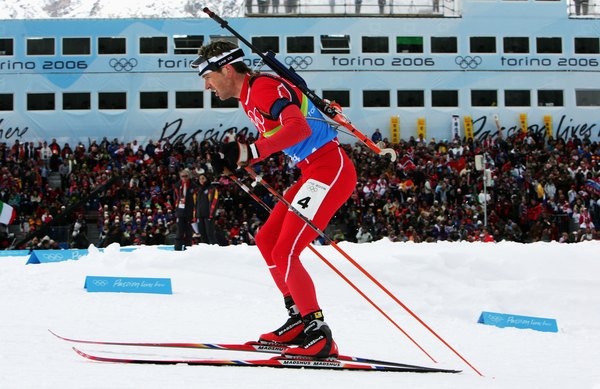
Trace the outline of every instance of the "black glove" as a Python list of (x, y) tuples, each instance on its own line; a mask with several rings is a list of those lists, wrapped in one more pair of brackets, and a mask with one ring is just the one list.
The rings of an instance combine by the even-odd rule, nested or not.
[(230, 172), (234, 172), (239, 167), (245, 165), (249, 160), (258, 158), (258, 149), (252, 145), (243, 144), (238, 142), (229, 142), (221, 145), (219, 152), (211, 155), (211, 160), (214, 172), (221, 175), (226, 167)]

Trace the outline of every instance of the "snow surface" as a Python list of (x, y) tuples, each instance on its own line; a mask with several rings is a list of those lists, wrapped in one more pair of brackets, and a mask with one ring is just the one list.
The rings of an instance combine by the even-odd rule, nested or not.
[[(255, 246), (222, 247), (198, 245), (183, 253), (144, 246), (132, 252), (120, 252), (117, 244), (101, 252), (90, 246), (90, 254), (76, 261), (26, 266), (27, 257), (0, 257), (0, 388), (305, 388), (309, 387), (348, 388), (600, 388), (600, 241), (572, 245), (553, 243), (520, 244), (510, 243), (392, 243), (385, 240), (367, 244), (343, 243), (339, 245), (470, 362), (485, 375), (480, 377), (342, 257), (332, 246), (322, 246), (317, 249), (373, 299), (439, 363), (434, 363), (308, 249), (302, 257), (317, 286), (320, 302), (343, 354), (464, 370), (459, 374), (433, 374), (321, 371), (291, 369), (107, 364), (85, 360), (70, 350), (73, 344), (57, 339), (46, 330), (51, 329), (67, 337), (123, 341), (150, 341), (230, 343), (256, 339), (259, 333), (276, 328), (286, 319), (283, 303)], [(167, 277), (172, 279), (173, 295), (86, 292), (83, 287), (86, 275), (130, 277)], [(132, 355), (137, 357), (254, 358), (261, 354), (201, 350), (120, 348), (80, 345), (84, 351), (104, 351), (104, 355)], [(482, 310), (558, 319), (558, 334), (476, 324)]]
[(205, 6), (225, 17), (243, 16), (244, 0), (208, 0), (201, 2), (193, 0), (61, 0), (2, 0), (2, 7), (0, 7), (0, 19), (29, 19), (52, 18), (115, 18), (148, 17), (152, 18), (165, 17), (207, 17), (201, 10)]

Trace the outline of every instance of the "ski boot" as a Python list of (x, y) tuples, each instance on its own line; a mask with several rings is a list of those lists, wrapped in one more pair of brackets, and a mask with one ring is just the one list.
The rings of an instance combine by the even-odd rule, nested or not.
[(311, 358), (322, 359), (333, 357), (337, 357), (339, 353), (337, 345), (333, 339), (331, 331), (329, 327), (324, 321), (322, 311), (319, 310), (303, 317), (305, 338), (303, 343), (296, 347), (290, 347), (284, 350), (282, 354), (287, 357)]
[(288, 311), (289, 319), (279, 328), (271, 332), (263, 334), (259, 337), (259, 342), (268, 343), (276, 343), (292, 345), (299, 345), (303, 343), (306, 336), (304, 332), (304, 323), (298, 309), (290, 295), (284, 298), (285, 304)]

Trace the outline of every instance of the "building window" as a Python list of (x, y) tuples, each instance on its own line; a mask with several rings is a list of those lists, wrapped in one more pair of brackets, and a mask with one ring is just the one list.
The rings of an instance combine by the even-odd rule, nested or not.
[(63, 38), (62, 43), (62, 51), (63, 55), (89, 55), (91, 52), (91, 42), (90, 38)]
[(397, 101), (398, 107), (424, 107), (424, 90), (397, 90)]
[(179, 55), (193, 55), (197, 54), (200, 47), (202, 47), (204, 40), (204, 35), (176, 35), (173, 37), (174, 49), (174, 54)]
[(529, 53), (529, 37), (504, 37), (503, 40), (503, 45), (504, 53)]
[(431, 37), (431, 53), (457, 53), (457, 37)]
[(27, 38), (27, 55), (55, 55), (55, 42), (54, 38)]
[(590, 38), (576, 37), (575, 39), (574, 37), (575, 53), (578, 54), (600, 54), (600, 38)]
[(176, 109), (186, 109), (203, 108), (203, 92), (199, 91), (177, 91), (175, 95), (176, 105)]
[(27, 110), (33, 111), (44, 110), (55, 110), (55, 93), (27, 93)]
[(14, 53), (13, 44), (14, 46), (13, 39), (9, 38), (8, 38), (0, 38), (0, 56), (12, 56)]
[(139, 41), (140, 43), (140, 54), (167, 54), (167, 37), (140, 37)]
[(558, 54), (562, 53), (562, 39), (559, 37), (537, 37), (536, 40), (536, 48), (538, 54)]
[(98, 106), (100, 110), (123, 110), (127, 108), (127, 96), (125, 92), (100, 92), (98, 95)]
[(496, 53), (496, 37), (470, 37), (470, 53)]
[(280, 53), (279, 46), (279, 37), (275, 36), (263, 36), (259, 37), (252, 37), (252, 44), (259, 49), (261, 53), (265, 53), (269, 51), (276, 53)]
[(397, 36), (396, 39), (396, 53), (423, 53), (423, 37), (417, 36)]
[(321, 51), (322, 54), (350, 54), (350, 35), (320, 35)]
[(584, 90), (575, 90), (576, 100), (576, 106), (587, 107), (593, 106), (596, 107), (600, 106), (600, 90), (596, 89), (597, 90), (588, 89)]
[(505, 95), (504, 104), (507, 107), (526, 107), (531, 105), (531, 99), (529, 90), (506, 90), (504, 94)]
[(471, 90), (471, 106), (478, 107), (492, 107), (497, 106), (497, 90)]
[(223, 101), (219, 98), (213, 93), (211, 93), (211, 108), (238, 108), (239, 106), (239, 100), (235, 98), (230, 98), (226, 100)]
[(310, 36), (296, 36), (294, 37), (287, 37), (286, 39), (287, 53), (314, 53), (314, 37)]
[(390, 107), (390, 91), (386, 90), (364, 90), (363, 93), (363, 107)]
[(62, 104), (63, 110), (91, 110), (91, 94), (86, 92), (77, 93), (73, 92), (65, 92), (62, 96), (63, 100)]
[(556, 106), (561, 107), (564, 105), (563, 100), (563, 90), (537, 90), (538, 102), (538, 106), (551, 106), (549, 107)]
[(458, 107), (458, 90), (432, 90), (432, 107)]
[(13, 94), (5, 93), (0, 93), (0, 111), (10, 111), (14, 110), (14, 99)]
[(126, 54), (126, 38), (122, 37), (98, 37), (98, 53), (101, 54), (113, 55), (118, 54)]
[(370, 37), (362, 36), (362, 53), (389, 53), (389, 37)]
[(322, 97), (327, 100), (336, 102), (342, 107), (350, 107), (350, 90), (323, 90)]
[(140, 109), (164, 109), (168, 108), (168, 92), (140, 92)]

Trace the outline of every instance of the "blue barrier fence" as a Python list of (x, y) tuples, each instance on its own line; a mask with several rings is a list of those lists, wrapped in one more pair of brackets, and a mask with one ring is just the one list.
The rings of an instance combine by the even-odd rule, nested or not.
[[(5, 259), (29, 257), (26, 264), (33, 264), (50, 263), (71, 260), (76, 260), (88, 254), (88, 249), (66, 249), (64, 250), (4, 250), (0, 251), (0, 259), (5, 258)], [(161, 250), (171, 251), (175, 250), (173, 246), (130, 246), (120, 248), (120, 252), (132, 252), (147, 247), (155, 247)], [(100, 252), (105, 250), (102, 248), (98, 248)]]

